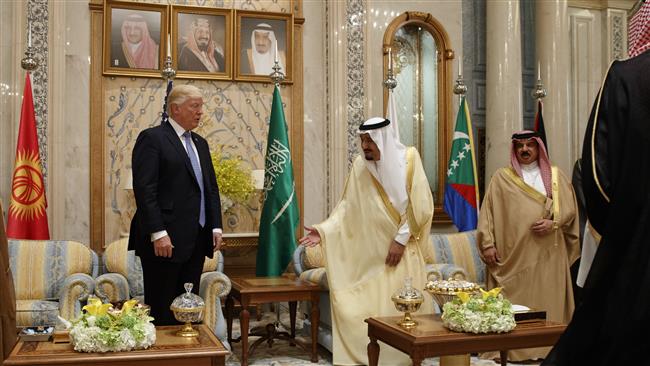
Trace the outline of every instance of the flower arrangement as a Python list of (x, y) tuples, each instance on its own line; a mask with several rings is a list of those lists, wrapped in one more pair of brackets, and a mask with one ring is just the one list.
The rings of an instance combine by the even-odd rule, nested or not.
[(457, 293), (456, 298), (444, 304), (442, 317), (443, 325), (453, 331), (473, 333), (483, 333), (494, 332), (499, 333), (508, 332), (515, 328), (516, 324), (514, 318), (514, 314), (511, 303), (500, 294), (501, 288), (496, 288), (489, 291), (481, 289), (480, 293), (470, 294), (462, 291)]
[(156, 337), (155, 326), (150, 322), (154, 319), (148, 315), (149, 308), (137, 303), (137, 300), (130, 300), (123, 303), (121, 309), (114, 308), (112, 304), (103, 304), (99, 298), (90, 298), (87, 305), (83, 307), (81, 316), (72, 322), (69, 335), (75, 351), (86, 352), (108, 352), (127, 351), (135, 349), (146, 349), (155, 343)]
[(240, 159), (235, 159), (225, 158), (222, 153), (222, 149), (220, 147), (217, 151), (211, 154), (211, 159), (216, 175), (220, 193), (222, 209), (225, 211), (232, 207), (236, 203), (243, 203), (247, 202), (254, 190), (250, 169), (242, 168)]

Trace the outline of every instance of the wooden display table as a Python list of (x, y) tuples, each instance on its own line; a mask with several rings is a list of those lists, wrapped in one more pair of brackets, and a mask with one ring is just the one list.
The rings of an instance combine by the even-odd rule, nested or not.
[(403, 316), (369, 318), (364, 321), (368, 324), (368, 335), (370, 339), (367, 349), (370, 366), (377, 366), (379, 357), (379, 350), (378, 340), (410, 355), (414, 366), (419, 366), (424, 358), (448, 355), (456, 355), (500, 350), (501, 354), (501, 365), (507, 365), (507, 350), (511, 349), (528, 348), (554, 345), (566, 328), (564, 324), (542, 320), (529, 321), (518, 323), (513, 331), (506, 333), (474, 334), (453, 332), (443, 326), (439, 315), (421, 315), (412, 317), (420, 324), (415, 328), (406, 331), (396, 324)]
[[(287, 339), (295, 346), (295, 329), (297, 301), (311, 301), (311, 362), (318, 362), (317, 345), (319, 318), (319, 298), (320, 286), (310, 282), (284, 277), (248, 277), (246, 278), (231, 278), (232, 288), (226, 300), (226, 313), (228, 338), (229, 342), (242, 342), (242, 351), (241, 366), (247, 366), (249, 354), (253, 352), (256, 346), (265, 340), (271, 344), (273, 338)], [(257, 340), (249, 349), (248, 340), (248, 333), (250, 314), (247, 307), (273, 302), (285, 302), (289, 302), (291, 329), (290, 335), (275, 332), (275, 328), (272, 324), (266, 327), (268, 334)], [(235, 299), (241, 304), (240, 320), (241, 338), (232, 340), (232, 327), (234, 303)]]
[(194, 325), (199, 331), (199, 336), (185, 338), (174, 335), (180, 326), (164, 326), (156, 327), (156, 343), (151, 347), (145, 350), (136, 350), (128, 352), (84, 353), (74, 351), (71, 343), (57, 344), (47, 342), (19, 341), (2, 365), (55, 365), (59, 366), (78, 365), (109, 366), (137, 365), (142, 366), (177, 366), (190, 364), (194, 366), (225, 366), (225, 357), (229, 352), (210, 330), (206, 325)]

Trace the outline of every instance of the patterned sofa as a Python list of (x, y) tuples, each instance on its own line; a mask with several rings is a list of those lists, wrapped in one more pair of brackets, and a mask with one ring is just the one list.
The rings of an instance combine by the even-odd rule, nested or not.
[[(485, 282), (485, 265), (480, 259), (476, 242), (476, 231), (467, 231), (469, 232), (446, 234), (431, 234), (431, 242), (434, 253), (434, 264), (430, 264), (425, 268), (428, 280), (435, 280), (452, 278), (468, 280), (484, 286)], [(320, 246), (308, 248), (299, 245), (293, 257), (295, 274), (302, 279), (317, 283), (324, 289), (320, 297), (320, 318), (318, 342), (332, 352), (331, 312), (327, 276), (324, 266), (324, 258)], [(310, 322), (306, 311), (305, 329), (309, 329)]]
[[(128, 237), (109, 244), (106, 248), (102, 257), (106, 272), (95, 279), (95, 294), (104, 301), (115, 302), (135, 298), (142, 302), (144, 298), (144, 289), (141, 262), (132, 250), (128, 251)], [(207, 302), (203, 320), (227, 348), (231, 348), (227, 341), (226, 324), (221, 305), (221, 300), (230, 292), (231, 286), (230, 280), (223, 272), (223, 257), (219, 251), (214, 257), (205, 261), (200, 283), (199, 295)]]
[(94, 279), (98, 273), (98, 255), (87, 246), (81, 243), (72, 241), (38, 240), (8, 240), (10, 266), (12, 271), (16, 296), (17, 326), (55, 325), (57, 321), (57, 314), (66, 319), (72, 319), (79, 313), (82, 305), (94, 291)]

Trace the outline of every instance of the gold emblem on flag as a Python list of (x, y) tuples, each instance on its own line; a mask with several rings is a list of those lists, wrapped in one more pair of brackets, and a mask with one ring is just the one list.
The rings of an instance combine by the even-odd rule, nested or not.
[(12, 192), (9, 210), (11, 214), (20, 219), (33, 219), (44, 214), (46, 204), (45, 199), (45, 190), (43, 177), (41, 171), (40, 158), (37, 152), (23, 150), (18, 153), (12, 181)]

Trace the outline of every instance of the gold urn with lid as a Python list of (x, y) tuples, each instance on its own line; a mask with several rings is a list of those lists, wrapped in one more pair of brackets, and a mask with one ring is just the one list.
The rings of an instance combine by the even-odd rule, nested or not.
[(196, 323), (202, 320), (205, 307), (205, 303), (203, 299), (197, 295), (191, 292), (193, 287), (193, 283), (185, 283), (184, 286), (186, 292), (174, 299), (170, 307), (177, 321), (185, 323), (180, 330), (176, 332), (176, 336), (189, 337), (197, 337), (200, 333), (195, 329), (193, 328), (191, 323)]
[(423, 294), (417, 289), (412, 286), (412, 280), (410, 277), (405, 279), (405, 283), (404, 287), (399, 289), (393, 294), (391, 298), (397, 310), (404, 313), (404, 316), (398, 323), (402, 328), (409, 329), (416, 327), (418, 323), (411, 317), (411, 313), (418, 311), (424, 300)]

